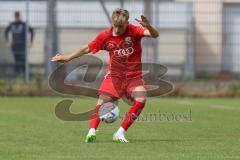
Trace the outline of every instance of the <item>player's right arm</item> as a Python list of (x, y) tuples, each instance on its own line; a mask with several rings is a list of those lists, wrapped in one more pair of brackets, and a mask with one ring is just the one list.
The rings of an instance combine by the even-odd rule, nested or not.
[(73, 59), (81, 56), (85, 54), (90, 53), (90, 51), (88, 45), (86, 45), (84, 46), (79, 49), (68, 55), (57, 54), (53, 57), (52, 57), (51, 61), (63, 62), (67, 62)]

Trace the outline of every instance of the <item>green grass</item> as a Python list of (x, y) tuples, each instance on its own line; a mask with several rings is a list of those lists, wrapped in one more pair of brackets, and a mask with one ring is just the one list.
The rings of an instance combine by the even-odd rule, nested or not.
[[(119, 120), (112, 124), (101, 124), (97, 136), (97, 142), (90, 144), (83, 142), (88, 129), (88, 122), (67, 122), (57, 119), (54, 113), (54, 106), (63, 98), (0, 98), (0, 160), (30, 160), (82, 159), (112, 159), (116, 160), (121, 159), (141, 160), (162, 159), (166, 160), (171, 159), (173, 160), (178, 159), (186, 160), (207, 159), (211, 160), (220, 159), (240, 159), (240, 99), (209, 99), (153, 98), (149, 99), (144, 110), (142, 118), (150, 113), (164, 113), (167, 115), (189, 115), (191, 109), (191, 119), (174, 120), (160, 119), (153, 121), (138, 121), (128, 131), (127, 136), (130, 141), (128, 144), (112, 143), (112, 135), (122, 122)], [(72, 112), (81, 112), (86, 111), (95, 105), (96, 100), (88, 98), (75, 99), (72, 108)], [(124, 103), (120, 101), (119, 105), (121, 113), (125, 113), (129, 107)]]

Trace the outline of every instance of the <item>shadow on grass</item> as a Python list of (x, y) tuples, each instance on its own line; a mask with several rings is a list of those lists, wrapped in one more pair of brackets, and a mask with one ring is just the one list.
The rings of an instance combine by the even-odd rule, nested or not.
[[(151, 143), (155, 143), (168, 142), (177, 142), (192, 141), (189, 139), (128, 139), (130, 143), (149, 143), (147, 142)], [(112, 140), (98, 140), (95, 142), (93, 143), (122, 143), (120, 142), (115, 142)]]
[(149, 142), (153, 143), (164, 142), (177, 142), (190, 141), (186, 139), (130, 139), (128, 140), (132, 143), (145, 143)]

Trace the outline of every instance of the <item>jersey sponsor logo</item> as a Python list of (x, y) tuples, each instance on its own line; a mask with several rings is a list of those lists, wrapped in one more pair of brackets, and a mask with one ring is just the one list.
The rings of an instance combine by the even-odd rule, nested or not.
[(131, 55), (134, 51), (133, 47), (130, 47), (122, 49), (114, 50), (114, 55), (117, 57), (127, 57)]

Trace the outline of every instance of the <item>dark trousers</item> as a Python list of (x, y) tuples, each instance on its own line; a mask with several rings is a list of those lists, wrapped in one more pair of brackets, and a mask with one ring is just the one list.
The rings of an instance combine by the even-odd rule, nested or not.
[(25, 70), (25, 65), (26, 59), (25, 55), (26, 57), (26, 53), (25, 49), (21, 49), (23, 50), (12, 50), (13, 52), (14, 57), (15, 61), (15, 65), (14, 70), (15, 68), (15, 74), (18, 75), (23, 74), (24, 76)]

